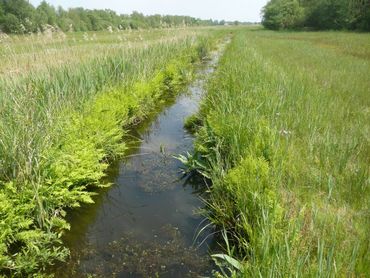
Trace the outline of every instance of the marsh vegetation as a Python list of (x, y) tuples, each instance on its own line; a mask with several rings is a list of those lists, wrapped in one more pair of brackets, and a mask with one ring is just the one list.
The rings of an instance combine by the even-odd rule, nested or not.
[[(237, 27), (188, 27), (131, 31), (78, 32), (64, 33), (60, 31), (21, 35), (0, 35), (0, 275), (18, 277), (57, 274), (67, 265), (75, 275), (105, 275), (127, 273), (145, 276), (170, 276), (181, 270), (183, 276), (207, 275), (245, 277), (334, 277), (338, 276), (369, 277), (370, 192), (369, 187), (370, 38), (368, 34), (343, 32), (277, 32), (241, 26)], [(213, 266), (206, 250), (201, 252), (190, 242), (195, 239), (205, 242), (213, 236), (216, 249), (209, 250), (218, 267)], [(201, 91), (194, 100), (184, 94), (190, 83)], [(206, 60), (217, 49), (220, 55), (218, 65)], [(200, 76), (205, 62), (210, 68), (206, 79)], [(202, 218), (193, 214), (195, 208), (202, 208)], [(202, 86), (194, 85), (196, 80), (203, 80)], [(184, 181), (180, 169), (186, 174)]]
[[(46, 43), (32, 37), (6, 37), (3, 52), (18, 50), (13, 54), (4, 53), (5, 60), (19, 60), (19, 74), (11, 75), (7, 69), (0, 79), (0, 108), (2, 115), (0, 120), (1, 190), (1, 261), (3, 273), (20, 275), (44, 268), (55, 260), (63, 260), (69, 253), (61, 244), (61, 232), (70, 226), (64, 219), (66, 208), (78, 207), (82, 203), (92, 203), (93, 188), (106, 186), (100, 182), (110, 161), (123, 155), (126, 149), (125, 143), (122, 139), (126, 129), (144, 119), (161, 101), (176, 94), (192, 77), (192, 72), (196, 63), (207, 51), (213, 36), (204, 34), (202, 30), (189, 30), (174, 36), (174, 31), (139, 32), (131, 36), (130, 42), (119, 41), (115, 36), (104, 33), (93, 43), (88, 40), (79, 42), (74, 49), (74, 34), (61, 43), (57, 40)], [(61, 66), (58, 59), (63, 59), (66, 48), (79, 57), (79, 62), (67, 59)], [(40, 59), (41, 66), (27, 63), (30, 57), (36, 60)], [(55, 60), (47, 58), (49, 51), (56, 51)], [(96, 50), (84, 51), (85, 44)], [(44, 47), (34, 49), (38, 43)], [(116, 43), (104, 43), (112, 39)], [(61, 48), (54, 50), (55, 43)]]

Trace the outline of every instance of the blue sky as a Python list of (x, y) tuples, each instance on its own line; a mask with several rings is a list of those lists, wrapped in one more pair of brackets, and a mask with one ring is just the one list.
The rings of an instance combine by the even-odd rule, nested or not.
[[(260, 21), (260, 10), (265, 5), (268, 0), (120, 0), (73, 0), (47, 0), (47, 2), (55, 6), (62, 6), (63, 8), (78, 7), (82, 7), (92, 9), (112, 9), (119, 13), (130, 13), (135, 10), (143, 13), (147, 15), (153, 14), (187, 15), (207, 19), (218, 19), (246, 21)], [(36, 6), (42, 1), (40, 0), (30, 0), (31, 3)]]

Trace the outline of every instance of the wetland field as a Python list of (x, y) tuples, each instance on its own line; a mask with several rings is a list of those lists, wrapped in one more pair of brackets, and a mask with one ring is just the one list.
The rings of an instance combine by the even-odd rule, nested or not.
[(0, 277), (370, 277), (370, 178), (370, 34), (344, 31), (270, 31), (259, 25), (241, 26), (199, 26), (149, 29), (72, 32), (58, 31), (18, 35), (0, 32)]

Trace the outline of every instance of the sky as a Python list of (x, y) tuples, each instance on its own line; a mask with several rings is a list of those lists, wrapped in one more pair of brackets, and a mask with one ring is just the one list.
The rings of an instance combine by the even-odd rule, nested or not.
[[(147, 15), (156, 14), (183, 15), (187, 15), (198, 18), (219, 20), (223, 19), (227, 21), (259, 22), (261, 8), (266, 4), (268, 0), (120, 0), (47, 0), (46, 1), (56, 7), (61, 6), (66, 9), (73, 7), (81, 7), (89, 9), (110, 9), (122, 14), (129, 14), (133, 11), (137, 11)], [(35, 7), (42, 1), (40, 0), (29, 0)]]

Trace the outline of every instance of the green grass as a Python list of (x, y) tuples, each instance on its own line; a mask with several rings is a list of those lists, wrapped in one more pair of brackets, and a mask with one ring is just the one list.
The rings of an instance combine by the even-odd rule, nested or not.
[[(48, 53), (58, 41), (48, 43), (36, 42), (41, 44), (40, 55), (32, 53), (38, 48), (30, 42), (28, 37), (13, 37), (6, 40), (17, 50), (7, 57), (8, 61), (15, 60), (20, 66), (20, 74), (13, 75), (6, 71), (0, 78), (0, 171), (0, 275), (24, 276), (45, 270), (49, 265), (68, 256), (68, 251), (62, 244), (60, 238), (64, 230), (69, 228), (69, 224), (64, 220), (66, 208), (78, 207), (82, 203), (93, 203), (94, 188), (105, 186), (101, 180), (110, 161), (124, 154), (126, 147), (122, 139), (127, 129), (145, 118), (161, 101), (173, 96), (192, 78), (192, 72), (197, 63), (206, 53), (219, 34), (211, 31), (210, 35), (204, 35), (204, 30), (186, 30), (175, 37), (173, 32), (136, 33), (135, 37), (141, 37), (140, 42), (136, 44), (133, 39), (128, 43), (107, 44), (102, 52), (101, 44), (108, 38), (112, 39), (112, 35), (99, 34), (103, 40), (87, 46), (81, 42), (81, 49), (77, 50), (67, 42), (56, 51), (57, 60), (47, 61)], [(63, 59), (69, 49), (72, 57), (83, 56), (77, 62), (66, 55), (64, 65), (59, 64), (58, 59)], [(25, 68), (30, 57), (34, 57), (36, 66), (32, 64)], [(84, 57), (84, 49), (89, 49)], [(29, 43), (29, 52), (25, 49)]]
[[(207, 201), (208, 209), (205, 214), (223, 233), (228, 247), (225, 251), (229, 257), (218, 256), (218, 261), (236, 275), (247, 277), (369, 277), (370, 254), (369, 249), (370, 213), (369, 175), (370, 155), (369, 141), (370, 63), (370, 37), (366, 34), (359, 34), (339, 32), (273, 32), (261, 30), (238, 30), (228, 46), (217, 70), (209, 85), (208, 93), (197, 119), (192, 118), (189, 123), (203, 123), (197, 130), (196, 152), (194, 157), (201, 161), (191, 163), (213, 181)], [(238, 259), (241, 265), (235, 263), (230, 257)]]
[[(369, 250), (370, 210), (369, 174), (370, 156), (369, 140), (370, 64), (370, 37), (366, 34), (335, 32), (272, 32), (259, 29), (235, 28), (235, 32), (210, 83), (199, 114), (188, 119), (185, 126), (197, 134), (195, 155), (181, 160), (212, 180), (205, 213), (221, 233), (225, 242), (225, 254), (218, 254), (214, 257), (223, 267), (224, 275), (251, 277), (337, 277), (369, 277), (370, 254)], [(218, 32), (213, 29), (196, 29), (144, 31), (125, 33), (74, 33), (50, 37), (24, 36), (1, 37), (0, 54), (2, 61), (0, 69), (0, 275), (25, 276), (41, 272), (56, 260), (63, 260), (68, 254), (59, 237), (69, 226), (65, 219), (65, 209), (92, 202), (95, 188), (105, 186), (101, 180), (110, 161), (124, 154), (126, 147), (123, 139), (126, 131), (147, 116), (161, 100), (173, 96), (191, 79), (194, 66), (219, 36), (229, 31)]]

